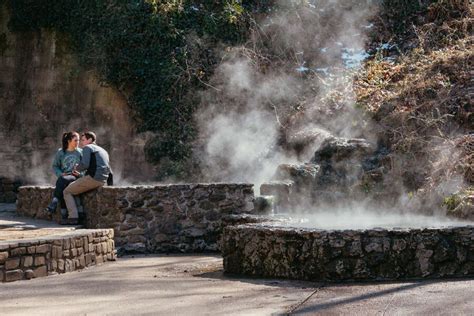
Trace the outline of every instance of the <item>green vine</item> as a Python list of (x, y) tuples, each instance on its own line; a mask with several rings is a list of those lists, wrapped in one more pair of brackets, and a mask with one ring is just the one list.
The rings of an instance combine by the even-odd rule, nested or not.
[[(163, 159), (172, 160), (174, 164), (184, 162), (191, 157), (190, 143), (196, 135), (192, 117), (198, 103), (190, 92), (201, 88), (211, 75), (216, 63), (214, 53), (209, 47), (218, 42), (223, 42), (231, 45), (245, 40), (247, 30), (245, 10), (241, 2), (236, 0), (217, 1), (153, 0), (145, 1), (97, 0), (90, 1), (70, 0), (6, 0), (10, 14), (9, 29), (15, 32), (27, 32), (50, 29), (64, 35), (83, 67), (96, 69), (104, 82), (118, 88), (127, 98), (130, 106), (136, 114), (137, 125), (140, 131), (151, 131), (156, 135), (146, 146), (147, 159), (155, 163)], [(204, 38), (207, 45), (202, 45), (193, 38)]]
[[(139, 131), (152, 131), (154, 136), (146, 145), (145, 152), (150, 162), (168, 162), (169, 170), (164, 173), (186, 178), (186, 165), (190, 163), (192, 146), (197, 131), (192, 117), (199, 103), (198, 96), (194, 91), (204, 89), (219, 61), (214, 48), (219, 47), (218, 43), (233, 45), (245, 42), (249, 35), (253, 16), (263, 16), (271, 14), (269, 8), (280, 4), (283, 8), (301, 5), (309, 5), (310, 0), (293, 0), (286, 2), (271, 0), (111, 0), (0, 0), (0, 5), (6, 4), (10, 14), (9, 29), (14, 32), (35, 32), (45, 29), (55, 30), (78, 57), (81, 67), (95, 69), (103, 82), (113, 86), (125, 95), (133, 112)], [(401, 30), (405, 30), (411, 20), (420, 10), (424, 10), (436, 0), (411, 1), (407, 0), (382, 0), (383, 9), (396, 21)], [(7, 47), (0, 34), (0, 53)]]

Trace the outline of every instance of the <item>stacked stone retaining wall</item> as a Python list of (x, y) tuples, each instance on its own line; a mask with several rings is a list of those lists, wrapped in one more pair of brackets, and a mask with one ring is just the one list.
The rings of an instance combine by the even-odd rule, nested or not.
[(100, 230), (80, 230), (60, 236), (50, 236), (36, 239), (12, 241), (0, 241), (0, 281), (7, 282), (46, 276), (53, 273), (63, 273), (81, 269), (108, 261), (113, 261), (116, 257), (113, 235), (114, 233), (112, 229), (104, 229)]
[[(218, 251), (219, 247), (218, 243), (224, 223), (223, 218), (229, 215), (249, 213), (253, 211), (253, 185), (249, 184), (194, 184), (147, 186), (105, 187), (82, 195), (83, 206), (87, 217), (87, 228), (114, 228), (116, 245), (129, 252), (199, 252)], [(48, 204), (53, 191), (51, 187), (28, 186), (20, 188), (16, 211), (21, 215), (38, 218), (50, 219), (50, 215), (46, 214), (43, 210)]]
[(21, 181), (16, 179), (13, 179), (5, 177), (0, 177), (0, 203), (12, 203), (16, 202), (18, 189), (21, 185)]
[(321, 231), (306, 229), (283, 228), (250, 224), (250, 225), (229, 226), (224, 229), (222, 250), (225, 272), (255, 276), (274, 277), (316, 281), (326, 280), (339, 281), (344, 280), (391, 279), (437, 277), (457, 277), (474, 275), (474, 226), (433, 229), (345, 231)]

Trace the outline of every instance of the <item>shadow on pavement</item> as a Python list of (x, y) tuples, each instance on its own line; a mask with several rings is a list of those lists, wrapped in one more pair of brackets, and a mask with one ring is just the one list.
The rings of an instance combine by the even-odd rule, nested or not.
[(347, 299), (337, 300), (336, 301), (307, 306), (302, 308), (296, 308), (288, 313), (290, 315), (295, 315), (309, 313), (322, 312), (324, 311), (340, 305), (349, 304), (381, 296), (386, 295), (419, 287), (421, 287), (434, 282), (419, 282), (412, 284), (404, 285), (391, 289), (384, 290), (370, 293), (353, 297)]
[(225, 273), (221, 267), (219, 270), (199, 274), (195, 274), (194, 277), (197, 277), (211, 279), (233, 281), (261, 285), (266, 285), (274, 287), (289, 287), (302, 289), (313, 288), (315, 289), (323, 286), (323, 283), (317, 282), (283, 279), (268, 278), (250, 277), (241, 275), (231, 274)]
[[(469, 280), (473, 280), (474, 278), (470, 277), (465, 278), (449, 279), (412, 280), (407, 280), (388, 282), (377, 282), (353, 283), (355, 282), (340, 284), (327, 284), (320, 288), (330, 288), (335, 289), (345, 287), (358, 286), (358, 287), (382, 285), (400, 284), (400, 286), (393, 288), (363, 294), (348, 298), (338, 299), (328, 302), (317, 303), (304, 306), (304, 302), (298, 306), (295, 307), (288, 312), (288, 315), (311, 314), (322, 312), (329, 312), (328, 310), (339, 306), (362, 302), (363, 301), (372, 299), (399, 292), (408, 291), (413, 289), (440, 283), (449, 283)], [(317, 296), (317, 291), (316, 294), (315, 299)], [(328, 300), (327, 298), (322, 300)]]

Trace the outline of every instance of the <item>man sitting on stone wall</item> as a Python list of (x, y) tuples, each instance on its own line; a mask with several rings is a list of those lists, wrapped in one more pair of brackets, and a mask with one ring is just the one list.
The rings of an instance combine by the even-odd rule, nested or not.
[(75, 202), (74, 196), (103, 186), (108, 180), (112, 173), (109, 163), (109, 156), (106, 150), (96, 144), (96, 135), (92, 132), (86, 132), (81, 135), (80, 142), (80, 147), (82, 147), (82, 159), (75, 169), (80, 172), (82, 171), (86, 171), (84, 176), (69, 184), (64, 191), (64, 197), (68, 211), (68, 218), (61, 221), (61, 224), (72, 225), (77, 225), (79, 222), (79, 218), (77, 206)]

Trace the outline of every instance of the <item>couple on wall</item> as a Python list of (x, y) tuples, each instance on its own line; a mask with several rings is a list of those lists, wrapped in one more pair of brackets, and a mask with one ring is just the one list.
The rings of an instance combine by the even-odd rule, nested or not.
[(85, 132), (81, 135), (74, 131), (63, 133), (62, 142), (62, 148), (58, 149), (53, 162), (53, 169), (57, 177), (56, 185), (52, 201), (45, 210), (51, 213), (55, 212), (59, 203), (61, 204), (62, 216), (61, 224), (70, 225), (77, 225), (79, 222), (79, 215), (78, 208), (75, 197), (80, 194), (100, 187), (106, 184), (112, 185), (112, 172), (109, 162), (109, 156), (106, 150), (96, 144), (96, 135), (92, 132)]

